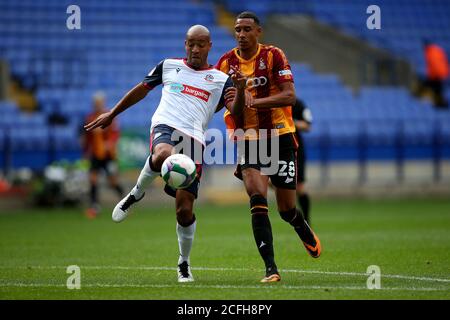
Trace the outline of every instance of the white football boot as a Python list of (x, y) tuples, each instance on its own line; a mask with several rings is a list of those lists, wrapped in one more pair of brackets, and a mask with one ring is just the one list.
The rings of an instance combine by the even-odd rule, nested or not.
[(129, 211), (131, 207), (134, 203), (136, 203), (142, 199), (145, 195), (145, 193), (138, 199), (137, 200), (133, 194), (132, 196), (130, 192), (126, 197), (121, 200), (115, 207), (112, 213), (112, 219), (113, 221), (118, 223), (122, 221), (127, 218), (130, 212)]
[(193, 276), (192, 275), (190, 267), (187, 261), (185, 261), (178, 265), (178, 282), (182, 283), (189, 282), (193, 282), (194, 280)]

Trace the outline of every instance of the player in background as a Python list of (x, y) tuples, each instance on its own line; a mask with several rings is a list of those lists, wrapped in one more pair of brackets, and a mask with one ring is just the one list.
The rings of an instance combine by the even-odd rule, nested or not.
[[(270, 176), (262, 174), (260, 170), (264, 167), (259, 161), (252, 163), (249, 148), (245, 148), (245, 154), (238, 154), (238, 165), (235, 174), (238, 178), (242, 179), (250, 200), (250, 207), (253, 233), (257, 247), (266, 267), (266, 275), (260, 282), (275, 282), (281, 280), (275, 261), (273, 243), (272, 230), (268, 214), (267, 192), (269, 177), (274, 187), (279, 214), (284, 220), (292, 225), (310, 255), (315, 258), (319, 257), (321, 250), (320, 241), (306, 222), (302, 213), (296, 206), (296, 175), (295, 171), (296, 151), (298, 146), (295, 135), (295, 126), (292, 117), (292, 107), (295, 103), (296, 97), (292, 73), (288, 62), (282, 50), (277, 47), (261, 44), (258, 40), (262, 30), (257, 16), (250, 12), (243, 12), (237, 16), (235, 23), (235, 37), (237, 41), (237, 47), (224, 54), (217, 63), (216, 68), (226, 73), (232, 74), (235, 70), (239, 70), (248, 78), (246, 89), (246, 106), (242, 115), (237, 116), (225, 111), (224, 119), (228, 129), (233, 130), (239, 128), (245, 130), (254, 129), (258, 132), (256, 137), (248, 137), (248, 139), (255, 139), (259, 142), (259, 129), (276, 130), (280, 148), (279, 152), (278, 173)], [(233, 89), (227, 97), (233, 97)]]
[(446, 81), (449, 77), (450, 72), (449, 63), (445, 50), (445, 49), (427, 39), (423, 39), (423, 49), (426, 66), (426, 78), (423, 80), (419, 89), (419, 95), (423, 95), (426, 88), (431, 89), (435, 107), (440, 108), (448, 108), (448, 102), (445, 96), (445, 91)]
[[(84, 152), (84, 156), (90, 161), (89, 177), (90, 189), (90, 202), (89, 207), (86, 211), (86, 216), (91, 219), (96, 217), (99, 213), (100, 208), (99, 204), (98, 187), (99, 173), (102, 171), (106, 173), (110, 187), (115, 190), (121, 199), (124, 195), (122, 186), (119, 183), (119, 174), (117, 162), (117, 144), (119, 139), (120, 133), (117, 123), (114, 121), (106, 130), (97, 129), (86, 132), (81, 135), (82, 148)], [(101, 114), (106, 111), (105, 106), (105, 95), (101, 92), (96, 92), (93, 97), (93, 111), (87, 116), (86, 121), (88, 123), (94, 120)]]
[(306, 132), (310, 131), (313, 118), (310, 109), (306, 107), (303, 101), (297, 98), (296, 102), (292, 109), (292, 114), (294, 121), (298, 143), (297, 156), (297, 184), (296, 189), (298, 202), (301, 208), (306, 221), (311, 225), (310, 208), (310, 198), (304, 186), (306, 178), (305, 174), (306, 164), (306, 156), (304, 143), (302, 135), (302, 132)]
[[(115, 117), (144, 98), (150, 90), (159, 85), (163, 84), (161, 100), (153, 116), (150, 131), (150, 154), (139, 176), (136, 184), (128, 195), (117, 204), (113, 211), (112, 217), (115, 222), (120, 222), (128, 216), (130, 207), (144, 197), (146, 188), (155, 178), (159, 176), (162, 164), (167, 157), (174, 153), (175, 142), (172, 138), (174, 133), (178, 133), (188, 141), (193, 150), (182, 150), (197, 163), (197, 176), (194, 182), (186, 189), (172, 190), (167, 184), (164, 191), (175, 198), (177, 224), (176, 229), (179, 244), (178, 277), (178, 282), (187, 282), (194, 281), (190, 267), (190, 255), (196, 227), (196, 219), (193, 209), (194, 201), (197, 197), (201, 172), (201, 160), (195, 150), (200, 150), (201, 159), (205, 143), (204, 132), (214, 113), (225, 105), (231, 113), (237, 115), (241, 113), (245, 102), (245, 86), (246, 80), (238, 71), (231, 77), (208, 64), (208, 54), (212, 45), (209, 29), (200, 25), (194, 25), (187, 32), (185, 41), (186, 59), (165, 59), (152, 69), (142, 82), (138, 84), (121, 99), (111, 111), (102, 114), (95, 120), (86, 125), (85, 129), (89, 131), (99, 127), (106, 128), (110, 125)], [(237, 93), (232, 100), (224, 100), (225, 89), (235, 85)]]

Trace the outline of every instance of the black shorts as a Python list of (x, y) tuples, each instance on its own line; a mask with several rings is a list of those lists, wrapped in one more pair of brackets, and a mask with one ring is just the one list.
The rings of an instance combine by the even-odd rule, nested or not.
[[(284, 134), (278, 137), (279, 147), (278, 151), (274, 146), (276, 154), (271, 155), (271, 145), (273, 140), (266, 141), (262, 143), (259, 139), (257, 142), (247, 141), (241, 143), (241, 145), (238, 144), (238, 165), (235, 174), (235, 176), (242, 180), (242, 171), (248, 168), (254, 168), (269, 176), (272, 183), (275, 187), (286, 189), (291, 189), (295, 190), (297, 181), (296, 172), (296, 164), (297, 158), (296, 154), (298, 145), (295, 135), (290, 134)], [(257, 152), (255, 151), (255, 147), (251, 147), (252, 142), (256, 144)], [(269, 156), (267, 157), (261, 158), (261, 154)], [(245, 150), (241, 147), (245, 145)], [(270, 163), (266, 162), (270, 158)], [(262, 153), (260, 148), (263, 148)]]
[[(189, 136), (184, 134), (172, 127), (162, 124), (154, 127), (151, 133), (150, 140), (150, 150), (153, 154), (153, 148), (160, 143), (166, 143), (175, 147), (176, 153), (181, 153), (189, 156), (196, 164), (197, 176), (190, 186), (182, 190), (190, 192), (197, 198), (198, 196), (198, 191), (202, 172), (203, 146), (200, 142)], [(170, 186), (166, 184), (164, 190), (169, 195), (176, 198), (176, 189), (171, 188)], [(173, 140), (172, 138), (177, 138)]]
[(97, 172), (101, 170), (102, 170), (109, 176), (114, 175), (118, 173), (118, 167), (117, 163), (114, 159), (108, 158), (104, 159), (100, 159), (93, 157), (90, 160), (90, 172)]
[(303, 183), (306, 181), (305, 172), (306, 161), (305, 154), (305, 149), (304, 143), (302, 137), (297, 137), (298, 139), (298, 146), (299, 144), (297, 151), (297, 183)]

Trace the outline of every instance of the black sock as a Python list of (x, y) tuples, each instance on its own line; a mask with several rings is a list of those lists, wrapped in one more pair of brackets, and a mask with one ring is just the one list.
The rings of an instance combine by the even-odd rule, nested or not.
[(97, 204), (98, 200), (98, 189), (96, 184), (91, 184), (90, 189), (90, 202), (91, 206)]
[(311, 225), (310, 221), (310, 199), (308, 194), (306, 193), (302, 193), (304, 194), (298, 195), (298, 201), (301, 209), (303, 213), (305, 219), (309, 225)]
[(306, 241), (308, 243), (315, 243), (314, 237), (301, 211), (294, 207), (293, 209), (279, 213), (282, 219), (291, 224), (296, 232), (298, 234), (302, 241)]
[(268, 216), (268, 212), (267, 201), (264, 197), (259, 195), (251, 196), (250, 204), (251, 204), (252, 221), (252, 225), (254, 237), (259, 252), (261, 256), (264, 261), (266, 268), (266, 276), (277, 272), (277, 268), (274, 259), (274, 255), (272, 231), (271, 224)]
[(257, 246), (260, 254), (264, 261), (266, 268), (266, 272), (276, 271), (277, 268), (274, 259), (273, 240), (272, 235), (272, 231), (270, 222), (269, 218), (267, 214), (252, 214), (252, 225), (254, 237)]

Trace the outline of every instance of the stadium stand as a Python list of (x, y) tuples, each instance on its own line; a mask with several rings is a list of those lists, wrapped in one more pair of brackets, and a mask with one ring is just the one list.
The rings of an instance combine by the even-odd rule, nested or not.
[[(155, 64), (165, 57), (184, 57), (184, 33), (190, 25), (202, 23), (211, 29), (214, 44), (209, 63), (215, 63), (222, 53), (235, 46), (234, 39), (227, 29), (217, 24), (213, 1), (125, 1), (81, 0), (77, 2), (81, 9), (81, 30), (69, 30), (65, 27), (69, 2), (56, 0), (40, 1), (24, 0), (19, 2), (0, 0), (0, 57), (9, 63), (13, 77), (36, 96), (40, 110), (26, 116), (14, 103), (0, 101), (0, 146), (3, 155), (11, 151), (13, 167), (26, 166), (40, 170), (49, 162), (62, 158), (72, 160), (80, 157), (78, 133), (84, 117), (90, 109), (91, 95), (97, 90), (104, 90), (110, 106), (117, 101), (125, 92), (142, 79)], [(356, 97), (334, 74), (318, 74), (306, 64), (292, 61), (297, 93), (313, 111), (315, 123), (312, 132), (305, 136), (310, 160), (326, 159), (331, 160), (397, 159), (402, 158), (420, 159), (438, 157), (450, 158), (450, 111), (435, 110), (430, 103), (414, 99), (406, 89), (395, 87), (364, 87)], [(383, 8), (383, 29), (378, 33), (369, 32), (365, 26), (366, 16), (355, 12), (364, 12), (369, 2), (325, 0), (301, 1), (294, 0), (278, 1), (259, 0), (239, 1), (221, 1), (230, 10), (234, 12), (250, 9), (263, 17), (270, 13), (305, 13), (392, 52), (407, 57), (420, 73), (424, 67), (420, 42), (422, 37), (430, 34), (450, 52), (450, 23), (445, 13), (450, 11), (450, 3), (446, 1), (377, 1)], [(160, 96), (159, 90), (154, 90), (142, 103), (119, 117), (122, 129), (142, 127), (146, 131)], [(67, 118), (68, 124), (50, 124), (48, 118), (56, 113)], [(215, 116), (210, 126), (225, 130), (221, 112)], [(6, 157), (0, 157), (0, 167), (5, 166)]]
[(246, 10), (252, 10), (264, 18), (268, 13), (291, 14), (296, 14), (300, 13), (309, 15), (320, 21), (333, 26), (347, 33), (364, 39), (376, 46), (382, 47), (402, 56), (406, 56), (420, 72), (424, 73), (425, 66), (422, 51), (422, 39), (432, 37), (434, 41), (443, 45), (448, 53), (450, 50), (450, 21), (447, 16), (450, 11), (450, 2), (443, 0), (431, 0), (427, 1), (415, 0), (400, 0), (396, 1), (382, 0), (375, 2), (382, 10), (382, 29), (375, 32), (366, 28), (366, 10), (368, 6), (374, 4), (373, 1), (365, 0), (346, 1), (342, 0), (257, 0), (241, 1), (225, 0), (226, 7), (236, 13)]

